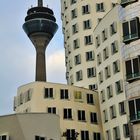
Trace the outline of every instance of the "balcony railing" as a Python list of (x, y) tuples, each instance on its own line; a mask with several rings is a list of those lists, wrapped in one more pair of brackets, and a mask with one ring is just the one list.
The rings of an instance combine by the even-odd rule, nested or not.
[(134, 114), (133, 116), (130, 116), (130, 121), (133, 122), (140, 121), (140, 112), (139, 110), (138, 114)]
[(123, 36), (123, 40), (124, 44), (126, 42), (130, 42), (128, 41), (134, 40), (138, 38), (139, 38), (139, 37), (138, 33), (134, 33), (136, 34), (130, 34), (126, 36)]
[(140, 78), (140, 72), (138, 73), (134, 73), (127, 75), (126, 76), (127, 81), (134, 80), (136, 78)]

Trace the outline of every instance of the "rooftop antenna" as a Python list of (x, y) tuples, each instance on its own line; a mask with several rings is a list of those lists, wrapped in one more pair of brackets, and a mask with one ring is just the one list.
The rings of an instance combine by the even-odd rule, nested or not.
[(38, 0), (38, 7), (43, 7), (43, 0)]

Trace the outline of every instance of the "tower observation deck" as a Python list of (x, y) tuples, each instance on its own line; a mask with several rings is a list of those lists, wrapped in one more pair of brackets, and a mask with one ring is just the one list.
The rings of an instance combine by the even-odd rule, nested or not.
[(38, 81), (46, 81), (46, 69), (45, 56), (45, 52), (46, 48), (50, 41), (53, 37), (58, 28), (58, 26), (56, 23), (56, 19), (55, 19), (53, 11), (47, 7), (44, 7), (43, 4), (43, 0), (38, 0), (38, 6), (30, 8), (27, 12), (27, 16), (25, 18), (25, 23), (23, 24), (23, 28), (25, 32), (32, 42), (35, 47), (36, 51), (36, 76), (35, 80)]

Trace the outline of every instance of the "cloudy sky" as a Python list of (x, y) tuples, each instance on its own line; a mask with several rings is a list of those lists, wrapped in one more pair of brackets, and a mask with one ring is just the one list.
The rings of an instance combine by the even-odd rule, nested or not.
[[(13, 98), (16, 94), (17, 92), (17, 88), (20, 86), (34, 81), (35, 77), (35, 50), (32, 44), (24, 32), (22, 28), (26, 14), (27, 10), (32, 6), (30, 5), (36, 6), (37, 4), (37, 0), (3, 0), (5, 1), (1, 1), (0, 8), (0, 115), (8, 114), (13, 113)], [(63, 38), (61, 25), (60, 8), (61, 10), (60, 4), (60, 0), (44, 0), (44, 5), (47, 5), (54, 10), (55, 15), (59, 26), (59, 30), (57, 32), (55, 36), (50, 43), (46, 51), (47, 74), (47, 81), (51, 82), (60, 83), (66, 83), (65, 78), (64, 54), (63, 42)]]

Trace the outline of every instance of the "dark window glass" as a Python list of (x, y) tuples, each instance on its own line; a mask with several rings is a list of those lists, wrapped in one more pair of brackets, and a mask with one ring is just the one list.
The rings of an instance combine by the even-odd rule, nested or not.
[(129, 35), (129, 26), (128, 22), (124, 22), (126, 23), (123, 23), (123, 35), (124, 37)]
[(75, 140), (75, 130), (73, 129), (67, 129), (67, 140)]
[(101, 140), (101, 136), (100, 133), (93, 133), (93, 137), (94, 139), (92, 140)]
[(131, 60), (127, 61), (126, 60), (125, 66), (126, 64), (126, 75), (128, 75), (132, 74), (132, 69)]
[(129, 106), (130, 118), (131, 120), (135, 119), (135, 113), (136, 115), (135, 110), (134, 101), (132, 100), (133, 101), (129, 101)]
[(140, 120), (140, 99), (136, 99), (136, 108), (138, 117)]
[(72, 119), (72, 109), (64, 109), (64, 119)]
[(92, 104), (94, 103), (93, 96), (92, 94), (87, 94), (87, 103)]
[(3, 135), (2, 138), (2, 140), (6, 140), (6, 135)]
[(81, 140), (89, 140), (89, 132), (87, 131), (81, 131)]
[(133, 65), (134, 73), (139, 73), (139, 67), (138, 58), (134, 58), (136, 59), (133, 59)]
[(137, 20), (135, 19), (131, 21), (130, 22), (131, 34), (131, 35), (136, 34), (137, 34)]

